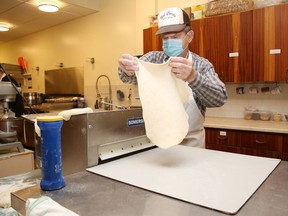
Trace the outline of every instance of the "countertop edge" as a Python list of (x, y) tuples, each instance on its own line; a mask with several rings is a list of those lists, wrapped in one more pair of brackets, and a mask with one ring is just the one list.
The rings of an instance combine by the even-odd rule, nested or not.
[(240, 130), (249, 131), (262, 132), (275, 133), (288, 134), (288, 122), (286, 121), (282, 121), (278, 122), (274, 121), (250, 120), (246, 120), (239, 118), (234, 118), (210, 117), (206, 117), (204, 123), (204, 127), (207, 128), (229, 129), (234, 130)]

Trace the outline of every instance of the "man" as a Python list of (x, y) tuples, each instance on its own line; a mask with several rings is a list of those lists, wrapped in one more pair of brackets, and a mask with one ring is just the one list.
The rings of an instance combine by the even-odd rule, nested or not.
[[(19, 117), (24, 114), (24, 105), (21, 94), (20, 96), (18, 93), (16, 96), (15, 102), (9, 102), (9, 110), (10, 108), (12, 112), (14, 112), (16, 117)], [(0, 81), (10, 82), (10, 80), (14, 83), (15, 86), (18, 87), (19, 87), (19, 85), (16, 80), (12, 77), (10, 76), (8, 77), (0, 67)], [(9, 77), (10, 79), (9, 81)]]
[[(189, 50), (189, 45), (193, 39), (194, 33), (191, 27), (189, 17), (181, 8), (168, 8), (168, 9), (161, 11), (158, 16), (158, 30), (156, 34), (162, 36), (163, 47), (163, 51), (150, 52), (142, 56), (140, 59), (153, 63), (162, 63), (171, 58), (169, 65), (171, 68), (171, 72), (175, 74), (176, 77), (187, 82), (192, 91), (188, 104), (185, 108), (189, 118), (189, 132), (181, 144), (197, 147), (205, 148), (205, 134), (203, 125), (206, 109), (206, 107), (220, 107), (227, 101), (227, 95), (225, 86), (216, 73), (212, 64), (207, 60), (190, 51)], [(138, 59), (129, 54), (124, 54), (120, 56), (118, 72), (120, 79), (125, 83), (138, 83), (134, 72), (139, 70), (137, 60)]]

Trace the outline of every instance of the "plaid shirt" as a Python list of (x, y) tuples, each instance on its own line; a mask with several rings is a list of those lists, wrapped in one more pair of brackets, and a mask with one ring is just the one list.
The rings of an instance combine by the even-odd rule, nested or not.
[[(194, 69), (199, 73), (194, 80), (188, 84), (193, 91), (193, 95), (196, 103), (199, 109), (203, 116), (205, 116), (206, 108), (219, 107), (225, 103), (227, 99), (227, 95), (225, 86), (223, 82), (219, 78), (215, 71), (213, 66), (207, 59), (203, 58), (198, 55), (191, 52), (188, 54), (192, 55), (193, 65)], [(147, 62), (156, 63), (163, 63), (170, 58), (164, 52), (158, 51), (154, 51), (143, 55), (140, 59)], [(136, 76), (127, 76), (119, 67), (118, 72), (120, 79), (125, 83), (130, 83), (137, 84)]]

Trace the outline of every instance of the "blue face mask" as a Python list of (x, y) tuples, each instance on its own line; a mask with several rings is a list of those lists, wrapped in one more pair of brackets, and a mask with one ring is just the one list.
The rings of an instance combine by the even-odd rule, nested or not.
[(168, 39), (164, 41), (163, 40), (163, 45), (162, 47), (164, 51), (168, 56), (173, 57), (179, 56), (184, 50), (182, 47), (182, 39)]

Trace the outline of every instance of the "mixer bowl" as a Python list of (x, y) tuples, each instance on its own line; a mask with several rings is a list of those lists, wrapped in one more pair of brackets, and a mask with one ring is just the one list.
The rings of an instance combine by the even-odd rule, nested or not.
[(23, 122), (24, 122), (23, 118), (19, 117), (15, 118), (11, 118), (5, 119), (0, 120), (0, 132), (3, 132), (1, 133), (0, 134), (0, 142), (6, 142), (4, 143), (10, 142), (14, 142), (18, 140), (18, 141), (22, 142), (23, 145), (24, 143), (24, 139)]

